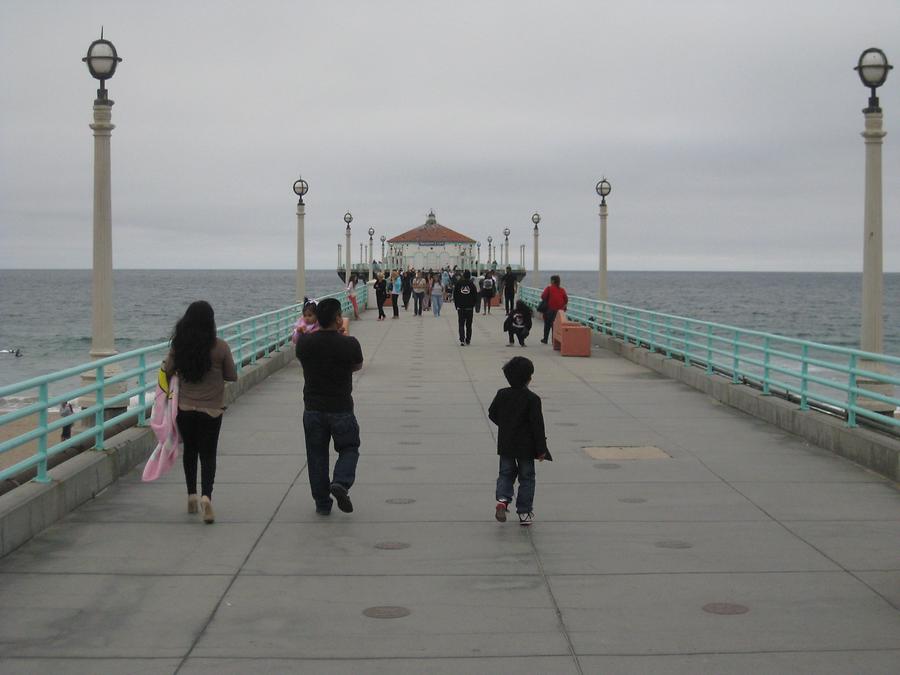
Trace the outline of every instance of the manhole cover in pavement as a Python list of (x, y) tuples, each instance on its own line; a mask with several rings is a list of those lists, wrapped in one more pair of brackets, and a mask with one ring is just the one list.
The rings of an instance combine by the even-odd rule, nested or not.
[(583, 450), (588, 456), (594, 459), (623, 460), (654, 459), (668, 459), (671, 457), (666, 452), (654, 446), (600, 446), (598, 447), (584, 447)]
[(749, 612), (749, 608), (743, 605), (731, 603), (708, 603), (702, 607), (703, 611), (714, 614), (721, 615), (737, 615)]
[(405, 542), (399, 542), (387, 541), (385, 542), (380, 542), (375, 544), (374, 548), (382, 550), (400, 550), (405, 549), (410, 547), (410, 544)]
[(625, 497), (617, 500), (622, 503), (633, 504), (645, 503), (648, 499), (636, 497)]
[(412, 446), (416, 446), (421, 445), (421, 442), (417, 441), (401, 441), (400, 440), (399, 445)]
[(693, 544), (685, 541), (677, 540), (664, 540), (662, 541), (657, 541), (654, 545), (659, 548), (674, 549), (688, 549), (693, 547)]
[(399, 466), (393, 467), (394, 470), (401, 471), (406, 471), (413, 470), (417, 467), (413, 466), (403, 465), (405, 466)]
[(600, 469), (617, 469), (621, 468), (621, 465), (613, 463), (595, 463), (593, 467)]
[(391, 498), (386, 500), (386, 503), (391, 504), (412, 504), (417, 500), (410, 498)]
[(408, 608), (399, 606), (377, 606), (368, 608), (363, 611), (363, 615), (370, 618), (383, 619), (390, 619), (406, 617), (412, 613)]

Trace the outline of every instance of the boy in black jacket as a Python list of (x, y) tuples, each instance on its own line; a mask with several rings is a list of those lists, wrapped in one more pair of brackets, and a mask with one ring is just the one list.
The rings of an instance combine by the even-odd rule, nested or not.
[(508, 507), (513, 498), (515, 479), (519, 480), (519, 490), (515, 506), (521, 526), (528, 526), (534, 521), (533, 504), (535, 488), (535, 461), (553, 460), (547, 447), (540, 398), (527, 388), (534, 371), (533, 363), (525, 357), (515, 357), (503, 366), (504, 375), (511, 386), (498, 391), (489, 408), (489, 419), (498, 425), (498, 437), (499, 473), (496, 490), (495, 518), (501, 522), (506, 522)]

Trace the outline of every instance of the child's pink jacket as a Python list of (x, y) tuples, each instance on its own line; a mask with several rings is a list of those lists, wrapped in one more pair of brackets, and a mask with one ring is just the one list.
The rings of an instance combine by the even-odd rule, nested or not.
[(143, 481), (150, 481), (155, 480), (170, 470), (179, 457), (182, 450), (182, 441), (177, 427), (179, 379), (175, 375), (168, 382), (165, 373), (161, 368), (158, 380), (150, 421), (150, 425), (158, 440), (157, 445), (146, 464), (142, 476)]

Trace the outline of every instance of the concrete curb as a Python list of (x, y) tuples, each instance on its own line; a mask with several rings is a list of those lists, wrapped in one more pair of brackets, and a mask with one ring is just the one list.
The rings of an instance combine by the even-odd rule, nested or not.
[(721, 402), (799, 436), (820, 447), (857, 463), (896, 482), (900, 481), (900, 441), (875, 431), (863, 428), (849, 428), (840, 420), (816, 411), (801, 411), (798, 405), (777, 397), (762, 394), (759, 390), (740, 384), (735, 384), (720, 376), (709, 376), (701, 368), (684, 365), (682, 361), (667, 358), (662, 354), (652, 352), (604, 335), (594, 334), (592, 343), (620, 356), (701, 391)]
[[(0, 496), (0, 557), (14, 550), (34, 536), (104, 490), (147, 458), (156, 446), (156, 439), (149, 427), (132, 427), (106, 440), (107, 449), (100, 451), (88, 450), (48, 471), (51, 481), (45, 484), (30, 482)], [(229, 404), (243, 394), (292, 361), (295, 356), (291, 345), (280, 351), (259, 359), (255, 364), (245, 366), (238, 381), (226, 385), (225, 401)]]

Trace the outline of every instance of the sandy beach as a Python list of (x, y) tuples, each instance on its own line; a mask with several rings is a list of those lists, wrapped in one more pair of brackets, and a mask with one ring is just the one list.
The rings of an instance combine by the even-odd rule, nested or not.
[[(38, 426), (38, 414), (33, 414), (0, 427), (0, 443), (26, 433)], [(38, 446), (38, 440), (36, 439), (0, 455), (0, 470), (11, 466), (37, 452)], [(62, 430), (58, 429), (48, 435), (48, 447), (59, 442)], [(50, 412), (47, 419), (51, 422), (59, 418), (59, 414), (55, 412)]]

